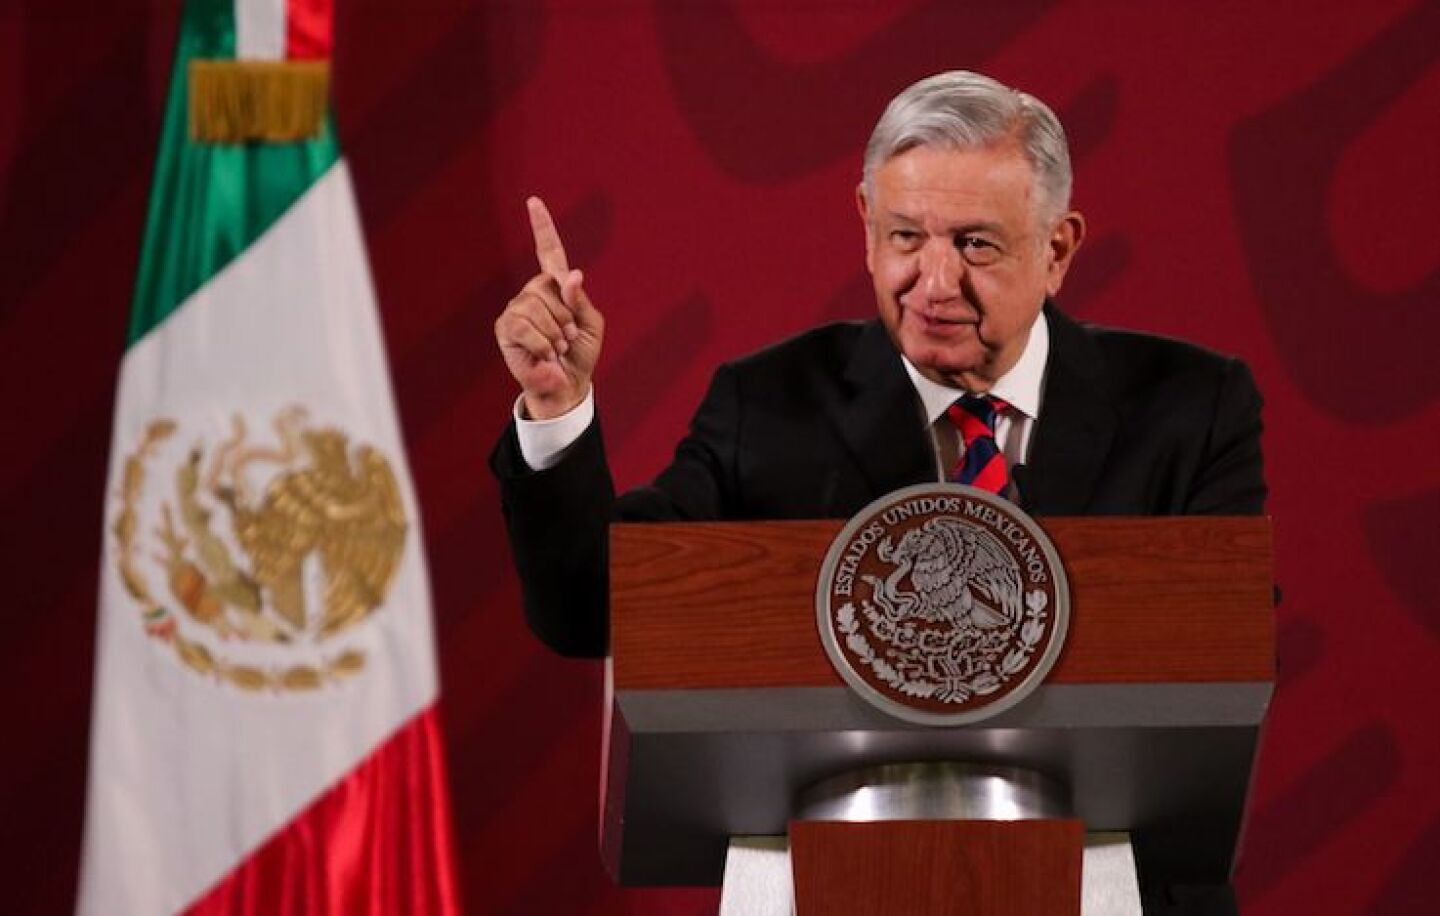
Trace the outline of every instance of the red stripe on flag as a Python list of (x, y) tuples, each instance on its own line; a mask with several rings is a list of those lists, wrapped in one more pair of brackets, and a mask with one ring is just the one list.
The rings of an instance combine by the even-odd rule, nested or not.
[(332, 0), (287, 0), (286, 59), (327, 60), (331, 55), (333, 40), (333, 9)]
[(460, 912), (444, 756), (435, 707), (431, 707), (410, 721), (324, 795), (271, 838), (187, 911), (202, 916), (300, 916), (304, 914), (411, 914), (449, 916)]

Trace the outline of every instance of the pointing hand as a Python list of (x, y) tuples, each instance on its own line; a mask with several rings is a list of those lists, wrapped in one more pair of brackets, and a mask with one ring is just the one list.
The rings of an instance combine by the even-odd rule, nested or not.
[(587, 395), (603, 341), (604, 319), (585, 293), (583, 272), (569, 267), (565, 249), (548, 209), (539, 197), (526, 200), (540, 270), (507, 305), (495, 323), (496, 339), (509, 371), (522, 388), (525, 411), (530, 419), (543, 420), (562, 415), (577, 406)]

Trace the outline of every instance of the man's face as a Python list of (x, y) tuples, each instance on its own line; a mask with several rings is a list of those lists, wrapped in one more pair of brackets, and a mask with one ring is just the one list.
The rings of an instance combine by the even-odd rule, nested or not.
[(856, 194), (866, 230), (867, 264), (873, 279), (880, 317), (897, 346), (928, 379), (983, 392), (1018, 361), (1045, 297), (1056, 293), (1083, 235), (1084, 222), (1078, 213), (1067, 213), (1052, 225), (1041, 218), (1033, 172), (1018, 144), (1006, 143), (980, 149), (962, 150), (920, 146), (888, 159), (875, 173), (873, 199), (867, 199), (862, 186)]

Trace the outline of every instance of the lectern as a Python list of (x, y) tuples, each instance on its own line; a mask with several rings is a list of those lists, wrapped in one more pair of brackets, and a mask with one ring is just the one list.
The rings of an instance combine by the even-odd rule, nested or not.
[[(1059, 785), (1084, 830), (1130, 832), (1142, 881), (1211, 885), (1227, 880), (1234, 863), (1254, 754), (1274, 680), (1273, 584), (1270, 522), (1262, 518), (1056, 518), (1039, 519), (1063, 560), (1071, 591), (1070, 632), (1046, 682), (1016, 706), (973, 726), (937, 728), (898, 720), (859, 700), (831, 667), (816, 631), (813, 595), (822, 560), (841, 521), (614, 525), (611, 532), (611, 657), (608, 664), (601, 848), (609, 870), (624, 885), (719, 884), (729, 836), (785, 834), (808, 796), (853, 774), (899, 763), (954, 762), (985, 768), (1016, 768)], [(853, 880), (853, 870), (836, 859), (836, 874), (818, 880)]]

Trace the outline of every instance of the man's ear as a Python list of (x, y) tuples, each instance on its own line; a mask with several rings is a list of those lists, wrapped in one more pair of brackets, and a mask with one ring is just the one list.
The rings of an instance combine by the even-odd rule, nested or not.
[(874, 269), (873, 258), (876, 242), (874, 228), (871, 218), (869, 201), (866, 196), (864, 183), (862, 182), (857, 185), (855, 193), (857, 209), (864, 229), (865, 239), (866, 263), (872, 274)]
[(1047, 293), (1053, 297), (1058, 293), (1075, 255), (1081, 246), (1085, 237), (1086, 227), (1083, 215), (1078, 211), (1073, 210), (1068, 212), (1059, 220), (1051, 234), (1047, 244), (1050, 261), (1047, 283)]

